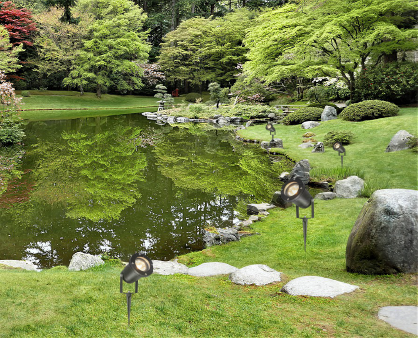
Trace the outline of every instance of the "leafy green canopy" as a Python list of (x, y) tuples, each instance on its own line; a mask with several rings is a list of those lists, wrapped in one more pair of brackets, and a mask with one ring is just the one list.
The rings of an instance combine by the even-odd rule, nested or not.
[(96, 86), (97, 97), (100, 97), (103, 89), (113, 87), (123, 93), (133, 89), (139, 89), (142, 85), (140, 78), (143, 71), (134, 61), (142, 63), (146, 62), (150, 48), (146, 41), (146, 33), (142, 30), (146, 16), (140, 8), (129, 0), (80, 0), (76, 8), (82, 12), (90, 12), (94, 19), (89, 27), (90, 33), (78, 55), (75, 68), (65, 80), (64, 84), (81, 86), (91, 83)]
[(367, 64), (371, 67), (380, 62), (384, 56), (389, 55), (397, 51), (412, 50), (417, 49), (417, 30), (403, 27), (404, 23), (410, 19), (407, 14), (417, 10), (417, 2), (412, 0), (330, 0), (325, 2), (309, 1), (307, 7), (290, 4), (276, 10), (264, 13), (257, 19), (254, 28), (246, 35), (245, 44), (250, 50), (247, 56), (250, 60), (244, 64), (245, 71), (253, 77), (257, 77), (271, 83), (293, 75), (312, 77), (323, 75), (332, 76), (341, 75), (353, 94), (357, 74), (365, 68)]

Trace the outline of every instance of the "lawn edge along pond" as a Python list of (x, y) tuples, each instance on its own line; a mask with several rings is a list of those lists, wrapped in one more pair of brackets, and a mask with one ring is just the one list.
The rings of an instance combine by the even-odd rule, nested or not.
[[(131, 325), (127, 327), (125, 297), (119, 293), (119, 275), (123, 266), (118, 260), (107, 260), (103, 266), (80, 272), (69, 272), (66, 267), (57, 267), (39, 272), (0, 268), (1, 284), (0, 337), (65, 337), (72, 336), (95, 337), (99, 336), (178, 337), (352, 337), (407, 337), (407, 333), (393, 328), (376, 316), (382, 306), (417, 305), (417, 274), (378, 275), (364, 275), (345, 272), (345, 256), (346, 240), (367, 197), (352, 199), (336, 199), (328, 201), (315, 201), (316, 217), (309, 221), (307, 252), (304, 252), (301, 221), (295, 218), (295, 208), (273, 209), (268, 216), (252, 225), (254, 231), (260, 234), (225, 245), (212, 247), (178, 257), (178, 261), (189, 266), (195, 266), (205, 262), (224, 262), (239, 268), (252, 264), (264, 264), (284, 274), (280, 283), (260, 287), (235, 285), (225, 276), (199, 278), (186, 275), (161, 276), (156, 274), (140, 280), (139, 293), (132, 298)], [(312, 130), (320, 142), (329, 128), (340, 130), (350, 129), (355, 135), (354, 143), (346, 147), (347, 153), (344, 164), (363, 171), (366, 182), (378, 188), (396, 188), (417, 189), (417, 154), (410, 150), (393, 153), (383, 153), (393, 134), (402, 128), (417, 136), (417, 108), (403, 108), (396, 117), (354, 123), (335, 120), (327, 122)], [(331, 299), (325, 298), (290, 296), (279, 291), (291, 279), (308, 275), (326, 277), (359, 286), (358, 291)], [(333, 150), (327, 148), (325, 154), (312, 154), (310, 150), (298, 148), (305, 131), (299, 126), (276, 125), (277, 137), (283, 140), (285, 153), (295, 160), (308, 159), (314, 169), (340, 166), (340, 159)], [(268, 141), (271, 137), (262, 124), (238, 132), (242, 137)]]

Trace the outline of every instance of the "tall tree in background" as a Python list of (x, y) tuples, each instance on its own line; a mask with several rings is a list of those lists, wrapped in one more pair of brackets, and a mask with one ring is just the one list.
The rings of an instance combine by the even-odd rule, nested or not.
[(76, 20), (73, 17), (71, 13), (71, 7), (75, 6), (76, 1), (74, 0), (43, 0), (44, 5), (49, 8), (49, 7), (54, 6), (63, 9), (63, 13), (61, 17), (61, 21), (69, 23), (75, 23)]
[(11, 73), (15, 71), (22, 66), (18, 64), (18, 53), (22, 51), (23, 49), (22, 45), (17, 46), (13, 47), (11, 43), (10, 43), (8, 31), (4, 27), (0, 25), (0, 70), (7, 74), (7, 73)]
[(93, 20), (89, 26), (89, 35), (76, 59), (75, 65), (69, 76), (64, 80), (64, 84), (78, 86), (84, 82), (92, 84), (96, 87), (96, 93), (99, 98), (104, 89), (111, 88), (115, 89), (122, 93), (135, 89), (139, 89), (142, 85), (141, 78), (143, 71), (137, 64), (147, 62), (150, 47), (146, 42), (146, 34), (143, 30), (143, 26), (146, 16), (140, 8), (129, 0), (80, 0), (76, 8), (81, 12), (87, 12), (92, 14)]
[(254, 29), (250, 31), (245, 41), (250, 50), (248, 56), (250, 61), (245, 63), (244, 70), (252, 77), (258, 77), (270, 83), (295, 75), (311, 77), (320, 76), (342, 76), (353, 94), (355, 89), (357, 74), (361, 72), (367, 67), (375, 67), (386, 55), (390, 55), (396, 51), (417, 49), (417, 43), (414, 39), (417, 35), (417, 29), (404, 28), (401, 23), (408, 19), (402, 15), (417, 10), (417, 3), (412, 0), (373, 0), (363, 1), (341, 0), (330, 0), (325, 2), (309, 1), (305, 6), (287, 5), (282, 8), (262, 14), (259, 18), (258, 23)]

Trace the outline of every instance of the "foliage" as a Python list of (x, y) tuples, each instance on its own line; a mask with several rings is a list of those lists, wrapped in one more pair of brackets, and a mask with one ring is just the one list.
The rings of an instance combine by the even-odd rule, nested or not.
[(49, 7), (63, 8), (62, 14), (60, 18), (61, 21), (64, 22), (71, 23), (75, 23), (77, 20), (72, 17), (71, 11), (70, 7), (74, 6), (76, 2), (75, 0), (43, 0), (44, 4)]
[(201, 98), (201, 94), (193, 92), (189, 93), (184, 96), (184, 100), (188, 102), (194, 103), (199, 99)]
[(11, 82), (6, 81), (6, 76), (3, 71), (0, 70), (0, 115), (0, 121), (7, 119), (13, 121), (18, 121), (20, 120), (17, 113), (21, 99), (16, 97), (14, 88)]
[(156, 85), (165, 81), (166, 78), (159, 65), (156, 63), (150, 64), (152, 63), (143, 63), (137, 65), (144, 71), (142, 79), (144, 86), (145, 87), (141, 88), (141, 93), (148, 95), (152, 93), (155, 86)]
[(288, 114), (282, 121), (284, 125), (300, 124), (306, 121), (320, 121), (323, 110), (322, 108), (310, 107), (306, 107), (308, 108), (303, 108), (299, 109), (294, 112)]
[(351, 132), (347, 131), (330, 131), (324, 136), (324, 140), (323, 141), (324, 145), (332, 146), (337, 142), (339, 142), (345, 145), (349, 144), (351, 143), (354, 136), (355, 135)]
[(410, 137), (407, 142), (408, 147), (414, 151), (418, 152), (418, 136), (412, 136), (414, 137)]
[(12, 46), (9, 39), (9, 34), (7, 30), (0, 24), (0, 70), (6, 73), (10, 73), (21, 67), (18, 63), (18, 55), (23, 49), (23, 45), (21, 44), (17, 46)]
[(417, 2), (412, 0), (372, 0), (368, 2), (347, 0), (331, 0), (323, 2), (310, 1), (300, 5), (290, 4), (278, 9), (266, 12), (259, 16), (253, 28), (246, 37), (245, 44), (250, 50), (248, 54), (249, 60), (244, 66), (245, 72), (252, 77), (261, 79), (270, 83), (292, 76), (300, 76), (313, 77), (321, 75), (334, 76), (340, 75), (353, 95), (359, 68), (372, 67), (384, 57), (392, 54), (397, 51), (412, 50), (417, 49), (417, 29), (407, 28), (410, 20), (409, 15), (417, 12)]
[(37, 31), (36, 24), (33, 20), (32, 15), (30, 11), (24, 8), (19, 10), (14, 3), (10, 1), (5, 2), (0, 2), (0, 25), (2, 25), (8, 30), (9, 34), (10, 42), (15, 46), (22, 44), (25, 46), (33, 46), (33, 41), (34, 35)]
[(325, 87), (320, 85), (316, 85), (316, 86), (311, 87), (306, 93), (307, 98), (312, 102), (319, 103), (328, 102), (330, 98), (329, 90)]
[(199, 18), (192, 18), (181, 23), (176, 29), (165, 36), (162, 44), (161, 53), (158, 61), (166, 75), (168, 81), (186, 80), (193, 84), (198, 85), (207, 80), (220, 83), (222, 86), (231, 85), (234, 80), (237, 73), (236, 65), (242, 63), (246, 60), (245, 55), (247, 50), (242, 43), (246, 29), (249, 25), (252, 14), (248, 11), (240, 11), (229, 14), (222, 18), (211, 19)]
[(399, 107), (392, 103), (384, 101), (376, 100), (368, 100), (361, 102), (352, 104), (344, 109), (340, 115), (343, 120), (352, 121), (358, 121), (369, 120), (378, 118), (396, 116), (399, 111)]
[(26, 90), (25, 90), (21, 92), (22, 97), (30, 97), (30, 92)]
[(1, 146), (8, 147), (16, 144), (20, 144), (25, 136), (25, 135), (24, 131), (20, 128), (20, 124), (19, 124), (8, 119), (1, 121), (0, 124), (0, 142)]
[(110, 87), (122, 93), (142, 87), (141, 77), (144, 71), (136, 64), (145, 62), (148, 57), (149, 47), (146, 42), (146, 35), (143, 31), (143, 26), (146, 16), (140, 8), (129, 0), (97, 0), (93, 1), (81, 0), (77, 4), (77, 11), (91, 13), (93, 17), (92, 23), (88, 25), (90, 34), (77, 57), (75, 66), (68, 77), (63, 80), (66, 85), (78, 86), (90, 83), (96, 86), (96, 93), (99, 98), (104, 90)]
[[(80, 19), (80, 23), (76, 25), (60, 20), (63, 14), (63, 10), (53, 7), (48, 10), (34, 16), (36, 20), (40, 23), (39, 29), (40, 33), (35, 40), (35, 45), (37, 48), (37, 56), (34, 61), (37, 66), (37, 70), (39, 78), (38, 82), (40, 86), (58, 89), (62, 87), (62, 82), (64, 78), (68, 76), (76, 61), (77, 57), (83, 46), (83, 40), (88, 37), (88, 25), (91, 24), (91, 19), (88, 13), (83, 13), (77, 12)], [(80, 85), (88, 83), (86, 81), (80, 80)], [(83, 87), (80, 86), (81, 92)]]
[(416, 62), (393, 62), (391, 63), (381, 64), (373, 68), (367, 67), (361, 74), (356, 84), (355, 101), (372, 100), (384, 100), (399, 104), (404, 104), (417, 102), (418, 96), (418, 68)]
[(216, 107), (218, 108), (220, 103), (229, 101), (228, 100), (228, 92), (229, 92), (228, 88), (221, 88), (219, 84), (217, 82), (213, 82), (209, 84), (208, 89), (210, 93), (210, 99), (211, 101), (216, 103)]
[(167, 87), (161, 84), (157, 84), (159, 85), (156, 85), (156, 89), (154, 91), (158, 92), (153, 96), (155, 97), (161, 99), (159, 100), (173, 106), (174, 100), (171, 94), (167, 93)]
[(335, 108), (338, 114), (344, 109), (340, 107), (339, 107), (335, 104), (331, 102), (323, 102), (321, 103), (313, 103), (306, 105), (309, 107), (315, 107), (324, 109), (326, 105), (327, 106), (331, 106), (331, 107)]
[(340, 167), (332, 168), (313, 168), (310, 172), (310, 179), (316, 182), (324, 182), (322, 181), (334, 182), (340, 180), (345, 179), (350, 176), (357, 176), (363, 179), (364, 175), (363, 171), (357, 168), (347, 167)]

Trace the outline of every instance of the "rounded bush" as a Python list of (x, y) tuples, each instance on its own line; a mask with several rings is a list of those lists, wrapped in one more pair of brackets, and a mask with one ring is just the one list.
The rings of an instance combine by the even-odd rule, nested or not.
[(352, 132), (338, 131), (329, 131), (325, 136), (323, 141), (324, 145), (333, 146), (336, 142), (340, 142), (344, 145), (350, 144), (352, 142), (353, 136), (354, 136)]
[(310, 107), (305, 107), (287, 115), (283, 120), (283, 124), (287, 125), (300, 124), (307, 121), (320, 121), (323, 110), (322, 108)]
[(352, 104), (343, 110), (339, 116), (344, 120), (351, 121), (359, 121), (375, 119), (379, 118), (395, 116), (398, 114), (399, 108), (398, 106), (392, 103), (386, 101), (374, 100), (369, 100), (361, 102)]
[(30, 97), (30, 92), (26, 90), (25, 90), (21, 92), (21, 95), (24, 97)]
[(201, 98), (201, 95), (198, 93), (191, 92), (191, 93), (186, 94), (184, 98), (185, 101), (194, 103), (199, 99)]

